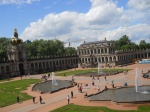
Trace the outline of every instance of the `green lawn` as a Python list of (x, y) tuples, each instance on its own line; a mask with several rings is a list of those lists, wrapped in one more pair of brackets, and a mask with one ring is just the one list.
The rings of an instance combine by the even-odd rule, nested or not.
[(72, 104), (68, 104), (70, 105), (67, 105), (52, 111), (50, 112), (150, 112), (150, 106), (141, 106), (137, 109), (139, 110), (134, 110), (128, 111), (130, 110), (124, 111), (118, 110), (114, 110), (104, 107), (95, 107), (85, 106), (81, 106)]
[(32, 96), (30, 96), (25, 93), (20, 92), (23, 90), (26, 90), (29, 85), (32, 84), (42, 81), (38, 79), (25, 79), (23, 80), (14, 81), (10, 82), (2, 83), (0, 85), (0, 107), (2, 107), (10, 105), (16, 103), (16, 97), (18, 96), (20, 97), (20, 101), (24, 101), (32, 98), (30, 97)]
[[(66, 76), (77, 74), (85, 73), (92, 72), (98, 72), (98, 69), (96, 68), (92, 69), (88, 69), (76, 70), (70, 71), (66, 70), (57, 72), (54, 73), (58, 76), (64, 76), (64, 72)], [(101, 69), (101, 71), (106, 72), (115, 72), (116, 71), (121, 72), (127, 70), (131, 70), (129, 69)]]

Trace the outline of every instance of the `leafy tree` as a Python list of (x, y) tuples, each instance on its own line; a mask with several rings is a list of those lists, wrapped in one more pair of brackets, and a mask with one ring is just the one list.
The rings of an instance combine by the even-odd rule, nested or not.
[(139, 48), (142, 49), (148, 49), (146, 48), (150, 49), (150, 43), (146, 43), (145, 40), (141, 40), (139, 44)]
[(0, 37), (0, 60), (5, 60), (3, 59), (7, 60), (7, 48), (10, 44), (10, 39), (5, 37)]
[(115, 45), (115, 49), (121, 50), (122, 49), (130, 49), (130, 46), (126, 46), (131, 44), (131, 41), (130, 41), (128, 36), (127, 35), (123, 35), (119, 40), (114, 41)]
[(73, 47), (66, 47), (65, 50), (65, 54), (76, 54), (77, 52), (75, 48)]
[(115, 49), (121, 50), (122, 49), (126, 50), (133, 49), (139, 49), (139, 46), (133, 42), (131, 42), (131, 41), (127, 35), (123, 35), (119, 40), (113, 41), (115, 44)]
[(36, 40), (26, 45), (27, 49), (27, 55), (28, 57), (37, 56), (41, 56), (54, 55), (52, 56), (57, 55), (62, 55), (68, 53), (68, 54), (72, 54), (76, 52), (75, 47), (73, 50), (73, 48), (66, 52), (66, 48), (64, 47), (64, 43), (59, 40), (47, 40), (39, 39), (41, 40)]
[(145, 40), (141, 40), (139, 44), (139, 45), (144, 44), (146, 44)]

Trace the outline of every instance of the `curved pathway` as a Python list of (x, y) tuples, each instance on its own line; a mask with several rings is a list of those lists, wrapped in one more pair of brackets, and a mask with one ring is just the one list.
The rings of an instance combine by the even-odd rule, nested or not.
[[(139, 104), (120, 104), (115, 103), (111, 102), (89, 102), (88, 99), (84, 98), (84, 93), (79, 93), (77, 88), (76, 86), (72, 88), (62, 90), (55, 93), (49, 94), (41, 94), (37, 92), (32, 92), (31, 89), (33, 85), (31, 85), (28, 89), (28, 90), (22, 92), (27, 92), (29, 95), (37, 97), (36, 98), (36, 104), (33, 104), (32, 100), (28, 100), (18, 104), (18, 103), (11, 105), (6, 107), (0, 108), (0, 112), (48, 112), (57, 108), (67, 105), (67, 100), (66, 98), (68, 94), (69, 96), (71, 91), (73, 91), (74, 95), (74, 98), (72, 98), (70, 103), (73, 103), (78, 105), (93, 106), (105, 106), (109, 108), (120, 110), (136, 110), (139, 105)], [(124, 82), (127, 82), (129, 86), (130, 85), (134, 85), (134, 81), (135, 73), (134, 75), (135, 67), (138, 67), (144, 70), (145, 73), (148, 70), (144, 68), (146, 68), (150, 66), (147, 64), (143, 65), (137, 64), (133, 64), (135, 65), (131, 65), (127, 66), (127, 68), (131, 68), (134, 70), (129, 71), (128, 75), (125, 75), (122, 73), (115, 75), (111, 76), (107, 76), (107, 81), (104, 81), (104, 76), (100, 77), (100, 82), (99, 82), (96, 80), (94, 81), (96, 86), (92, 86), (91, 83), (92, 80), (91, 77), (75, 77), (75, 81), (78, 83), (82, 83), (82, 85), (86, 84), (90, 85), (88, 89), (83, 89), (83, 91), (89, 93), (87, 94), (92, 94), (97, 92), (97, 90), (96, 88), (98, 84), (100, 86), (100, 90), (104, 89), (104, 87), (106, 84), (108, 88), (111, 88), (111, 81), (114, 80), (115, 86), (122, 86)], [(64, 76), (57, 76), (56, 79), (63, 80), (71, 80), (72, 77), (70, 76), (62, 77)], [(142, 84), (146, 84), (150, 85), (150, 83), (149, 79), (144, 79), (141, 77), (140, 77), (139, 81), (144, 83)], [(42, 76), (38, 75), (32, 75), (25, 78), (39, 78)], [(39, 101), (39, 96), (42, 96), (43, 100), (43, 104), (40, 104)], [(16, 80), (20, 80), (20, 78), (16, 78), (12, 81)], [(144, 104), (145, 105), (150, 105), (149, 102), (148, 104)], [(140, 105), (144, 105), (142, 104), (140, 104)]]

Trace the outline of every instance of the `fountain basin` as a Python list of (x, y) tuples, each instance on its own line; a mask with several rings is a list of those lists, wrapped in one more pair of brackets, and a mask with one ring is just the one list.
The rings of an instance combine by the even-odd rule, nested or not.
[(47, 93), (47, 92), (51, 93), (56, 92), (63, 89), (69, 88), (74, 86), (74, 84), (73, 86), (74, 82), (67, 80), (57, 80), (57, 85), (53, 85), (52, 82), (52, 80), (49, 80), (47, 81), (35, 84), (32, 88), (32, 91), (37, 91), (41, 93)]
[[(150, 102), (150, 92), (150, 86), (139, 86), (140, 87), (138, 87), (140, 91), (141, 89), (141, 92), (139, 91), (140, 92), (136, 92), (135, 87), (124, 87), (112, 89), (108, 89), (103, 91), (96, 94), (89, 95), (89, 97), (88, 97), (90, 101), (111, 101), (121, 103), (130, 103), (145, 102)], [(149, 94), (144, 94), (144, 93), (142, 94), (142, 89), (146, 89), (145, 92), (148, 93), (149, 93)]]

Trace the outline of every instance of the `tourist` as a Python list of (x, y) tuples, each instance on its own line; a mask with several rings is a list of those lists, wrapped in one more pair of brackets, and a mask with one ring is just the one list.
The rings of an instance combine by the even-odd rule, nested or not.
[(79, 90), (82, 94), (82, 87), (83, 86), (79, 87)]
[(35, 98), (37, 97), (32, 97), (33, 102), (35, 105)]
[(92, 81), (92, 85), (94, 86), (94, 81)]
[(95, 80), (95, 78), (93, 74), (92, 76), (92, 80)]
[(74, 77), (72, 75), (72, 81), (74, 81)]
[(73, 91), (71, 91), (71, 98), (73, 98)]
[(85, 89), (87, 89), (88, 88), (88, 84), (85, 84)]
[(127, 83), (125, 81), (124, 86), (127, 86)]
[(98, 85), (97, 87), (98, 93), (100, 91), (100, 87)]
[(99, 83), (100, 81), (99, 77), (98, 76), (97, 79)]
[(112, 84), (112, 88), (115, 88), (114, 85), (115, 84)]
[(68, 94), (67, 99), (69, 105), (70, 102), (70, 98)]
[(41, 74), (41, 79), (43, 79), (43, 76)]
[(19, 96), (17, 96), (17, 97), (17, 101), (19, 104), (20, 100)]
[(42, 105), (42, 97), (40, 95), (39, 100)]
[(50, 74), (48, 74), (48, 79), (50, 76)]
[(87, 97), (87, 93), (86, 91), (84, 97)]
[(106, 85), (105, 86), (104, 90), (107, 90), (108, 89)]
[(143, 74), (143, 69), (142, 72)]
[(106, 81), (107, 80), (105, 75), (104, 80)]

